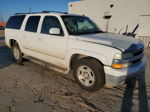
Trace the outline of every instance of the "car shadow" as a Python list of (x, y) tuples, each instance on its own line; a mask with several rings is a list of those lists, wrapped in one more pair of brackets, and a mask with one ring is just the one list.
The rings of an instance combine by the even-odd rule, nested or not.
[(132, 81), (132, 86), (131, 83), (128, 83), (126, 87), (122, 102), (121, 108), (121, 112), (132, 112), (133, 101), (134, 97), (133, 99), (134, 95), (134, 90), (136, 86), (136, 81), (138, 84), (137, 83), (138, 89), (138, 96), (139, 104), (138, 102), (139, 108), (139, 112), (149, 112), (148, 102), (147, 93), (146, 87), (145, 76), (145, 72), (143, 72), (137, 79), (137, 80)]
[(0, 46), (0, 69), (1, 69), (13, 64), (14, 62), (13, 57), (11, 51), (11, 49), (5, 46)]

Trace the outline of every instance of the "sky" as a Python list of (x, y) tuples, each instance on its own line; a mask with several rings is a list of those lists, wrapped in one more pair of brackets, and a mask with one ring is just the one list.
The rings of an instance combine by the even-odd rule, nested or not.
[(18, 13), (29, 12), (31, 9), (31, 12), (36, 12), (45, 11), (49, 10), (47, 11), (56, 11), (67, 12), (68, 10), (68, 3), (71, 2), (76, 1), (80, 1), (78, 0), (0, 0), (0, 16), (2, 16), (5, 22), (6, 21), (7, 21), (10, 16), (16, 13)]

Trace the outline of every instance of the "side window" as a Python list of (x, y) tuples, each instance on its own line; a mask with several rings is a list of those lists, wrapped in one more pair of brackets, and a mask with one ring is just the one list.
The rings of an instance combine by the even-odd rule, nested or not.
[(60, 23), (58, 19), (56, 18), (58, 17), (50, 16), (46, 16), (44, 19), (41, 30), (41, 33), (48, 34), (49, 34), (50, 27), (51, 28), (59, 28), (61, 31), (61, 35), (63, 35), (63, 31)]
[(25, 17), (25, 15), (21, 15), (19, 16), (14, 16), (10, 17), (10, 18), (7, 23), (6, 28), (16, 29), (20, 29), (23, 21)]
[(40, 16), (30, 16), (28, 19), (27, 23), (26, 24), (25, 31), (36, 32), (37, 32), (38, 24), (39, 24)]

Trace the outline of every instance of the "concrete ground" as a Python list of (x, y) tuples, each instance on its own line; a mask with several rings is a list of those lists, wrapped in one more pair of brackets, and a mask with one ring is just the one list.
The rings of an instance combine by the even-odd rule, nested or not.
[(145, 53), (147, 57), (148, 61), (148, 65), (145, 74), (141, 72), (141, 77), (135, 82), (133, 88), (128, 85), (124, 85), (119, 87), (111, 88), (103, 88), (97, 92), (91, 93), (87, 92), (79, 87), (75, 82), (71, 74), (69, 75), (65, 75), (61, 73), (41, 67), (40, 65), (35, 64), (30, 61), (26, 61), (21, 65), (17, 65), (13, 60), (12, 55), (10, 49), (6, 47), (2, 41), (3, 40), (0, 36), (1, 45), (0, 43), (0, 112), (150, 112), (150, 79), (149, 75), (150, 71), (149, 67), (150, 63), (150, 49), (145, 49)]

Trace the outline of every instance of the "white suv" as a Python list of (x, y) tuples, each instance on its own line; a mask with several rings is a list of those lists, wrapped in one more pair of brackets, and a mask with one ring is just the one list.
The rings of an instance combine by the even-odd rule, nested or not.
[(125, 83), (127, 79), (133, 78), (139, 75), (141, 71), (145, 70), (146, 62), (143, 52), (144, 48), (143, 44), (138, 40), (134, 38), (122, 36), (104, 32), (100, 30), (94, 22), (87, 17), (79, 15), (74, 15), (65, 13), (53, 12), (43, 12), (39, 13), (24, 13), (16, 14), (10, 17), (7, 24), (5, 31), (5, 39), (7, 46), (11, 48), (14, 58), (17, 63), (21, 63), (24, 56), (29, 56), (42, 61), (50, 64), (54, 66), (64, 73), (68, 73), (73, 70), (73, 75), (80, 86), (89, 91), (95, 91), (99, 89), (105, 85), (108, 86), (114, 87)]

